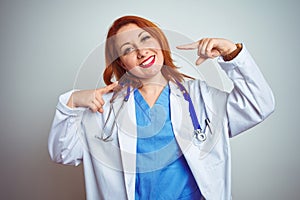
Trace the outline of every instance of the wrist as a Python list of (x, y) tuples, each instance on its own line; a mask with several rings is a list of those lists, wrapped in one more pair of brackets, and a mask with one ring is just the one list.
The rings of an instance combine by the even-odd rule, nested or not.
[(76, 106), (74, 104), (74, 98), (73, 94), (75, 93), (72, 93), (66, 105), (71, 108), (75, 108)]
[(236, 57), (240, 52), (242, 49), (242, 44), (240, 43), (235, 44), (236, 48), (235, 49), (230, 51), (230, 53), (225, 54), (227, 55), (222, 56), (224, 61), (230, 61)]

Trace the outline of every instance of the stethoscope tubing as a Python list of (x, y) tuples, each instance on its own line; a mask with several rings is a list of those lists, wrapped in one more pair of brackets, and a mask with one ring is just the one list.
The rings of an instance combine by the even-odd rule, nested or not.
[[(189, 94), (185, 87), (179, 82), (180, 81), (175, 80), (177, 86), (178, 86), (181, 91), (183, 95), (185, 100), (189, 103), (189, 111), (192, 122), (194, 129), (194, 135), (195, 139), (199, 142), (202, 142), (206, 140), (206, 134), (201, 127), (197, 116), (195, 110), (193, 103)], [(101, 136), (97, 135), (96, 134), (96, 138), (106, 142), (111, 141), (111, 137), (113, 132), (113, 130), (116, 124), (117, 119), (119, 116), (120, 112), (123, 108), (125, 103), (129, 101), (128, 100), (130, 96), (130, 85), (128, 85), (127, 88), (126, 94), (124, 98), (121, 106), (115, 115), (115, 117), (114, 121), (110, 130), (110, 133), (105, 136), (104, 135), (104, 131), (107, 127), (108, 122), (111, 116), (112, 111), (113, 109), (111, 103), (109, 114), (108, 112), (108, 117), (104, 125), (103, 130), (101, 134)]]

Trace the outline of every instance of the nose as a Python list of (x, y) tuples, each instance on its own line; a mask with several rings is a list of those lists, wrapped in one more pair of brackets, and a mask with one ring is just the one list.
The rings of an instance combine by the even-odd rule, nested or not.
[(144, 48), (139, 48), (141, 49), (137, 49), (137, 55), (138, 59), (144, 58), (148, 53), (148, 49)]

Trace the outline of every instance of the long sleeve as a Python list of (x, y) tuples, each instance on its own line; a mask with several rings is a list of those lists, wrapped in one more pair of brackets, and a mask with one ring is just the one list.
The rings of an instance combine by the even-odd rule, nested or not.
[(81, 163), (83, 152), (83, 146), (80, 140), (79, 135), (81, 131), (81, 122), (83, 114), (86, 109), (84, 108), (78, 108), (70, 109), (66, 104), (71, 95), (73, 91), (64, 94), (59, 97), (59, 101), (57, 105), (55, 114), (48, 140), (48, 148), (50, 156), (52, 160), (58, 163), (73, 165), (78, 165)]
[(226, 62), (220, 57), (218, 61), (222, 68), (233, 82), (234, 87), (228, 96), (227, 103), (227, 114), (229, 125), (230, 137), (233, 137), (263, 121), (267, 117), (274, 111), (275, 103), (273, 94), (270, 88), (259, 69), (255, 62), (244, 46), (242, 50), (237, 57), (230, 61)]

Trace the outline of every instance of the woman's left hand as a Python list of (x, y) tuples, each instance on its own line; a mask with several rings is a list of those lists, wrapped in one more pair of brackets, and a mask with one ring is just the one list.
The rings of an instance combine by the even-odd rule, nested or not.
[(178, 49), (185, 50), (189, 50), (198, 49), (197, 53), (199, 57), (196, 62), (196, 65), (199, 65), (209, 58), (214, 58), (220, 56), (224, 56), (231, 53), (232, 52), (237, 48), (235, 44), (232, 42), (226, 39), (218, 38), (204, 38), (194, 43), (193, 43), (177, 46)]

